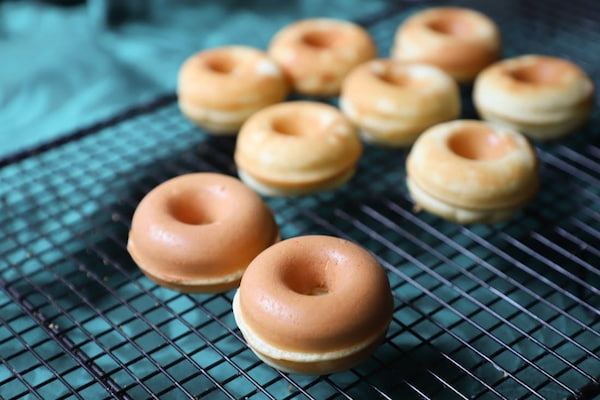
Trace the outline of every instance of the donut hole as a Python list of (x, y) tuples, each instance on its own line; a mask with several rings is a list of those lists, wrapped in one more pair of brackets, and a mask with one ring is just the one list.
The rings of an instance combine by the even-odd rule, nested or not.
[(317, 265), (296, 265), (287, 268), (284, 274), (283, 279), (284, 284), (292, 291), (299, 294), (307, 296), (320, 296), (328, 294), (331, 288), (327, 281), (327, 278), (324, 272), (325, 269)]
[(204, 225), (212, 223), (215, 221), (214, 215), (208, 207), (195, 196), (189, 193), (179, 193), (178, 195), (174, 196), (169, 200), (167, 205), (169, 214), (176, 220), (181, 223), (191, 225)]
[(513, 79), (523, 83), (535, 85), (553, 85), (558, 84), (564, 75), (565, 67), (562, 63), (550, 60), (544, 60), (525, 65), (509, 70), (508, 73)]
[(437, 18), (432, 20), (427, 23), (427, 27), (431, 30), (439, 34), (461, 38), (467, 38), (471, 37), (475, 34), (476, 30), (473, 22), (468, 20), (462, 16), (455, 12), (450, 11)]
[(320, 131), (319, 127), (322, 126), (322, 121), (315, 115), (307, 113), (302, 113), (298, 114), (297, 113), (290, 115), (281, 115), (273, 118), (271, 128), (278, 134), (290, 136), (299, 136), (297, 137), (312, 135), (316, 134)]
[(333, 47), (338, 40), (339, 36), (339, 32), (332, 30), (317, 30), (304, 33), (301, 37), (301, 41), (306, 45), (313, 48), (320, 49), (324, 49)]
[(454, 133), (448, 138), (448, 147), (452, 152), (460, 157), (472, 160), (480, 161), (500, 159), (509, 153), (515, 148), (515, 144), (513, 140), (508, 138), (499, 136), (491, 128), (484, 126), (472, 126), (465, 127)]
[(211, 71), (218, 74), (228, 74), (232, 73), (235, 67), (235, 60), (230, 56), (223, 54), (216, 54), (211, 57), (207, 58), (206, 63), (206, 67)]
[(424, 86), (426, 84), (426, 80), (422, 78), (418, 78), (406, 70), (396, 70), (392, 68), (386, 68), (376, 72), (375, 75), (382, 81), (388, 84), (399, 87), (411, 87), (415, 88)]

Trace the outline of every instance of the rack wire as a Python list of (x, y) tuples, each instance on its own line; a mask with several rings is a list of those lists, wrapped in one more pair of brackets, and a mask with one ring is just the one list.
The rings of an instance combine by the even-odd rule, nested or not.
[[(128, 255), (125, 246), (130, 220), (137, 203), (151, 188), (171, 177), (193, 171), (214, 171), (235, 175), (232, 155), (236, 139), (209, 137), (181, 117), (172, 94), (101, 123), (0, 161), (0, 394), (5, 399), (22, 398), (224, 398), (281, 399), (304, 398), (411, 398), (596, 399), (600, 394), (600, 152), (600, 116), (597, 107), (588, 126), (566, 141), (536, 146), (541, 162), (542, 190), (534, 202), (513, 219), (501, 224), (464, 226), (446, 222), (425, 212), (415, 213), (404, 184), (406, 151), (367, 147), (354, 179), (347, 186), (332, 192), (294, 198), (268, 198), (284, 238), (317, 233), (340, 236), (359, 243), (377, 256), (389, 275), (395, 302), (394, 317), (385, 342), (367, 361), (346, 372), (317, 377), (282, 374), (260, 362), (247, 347), (233, 319), (231, 309), (232, 292), (214, 295), (187, 295), (159, 287), (144, 277)], [(570, 1), (568, 8), (555, 1), (526, 3), (513, 1), (483, 5), (473, 2), (460, 3), (486, 12), (498, 22), (505, 35), (506, 55), (538, 51), (568, 57), (582, 65), (596, 80), (600, 75), (600, 7), (593, 1)], [(384, 13), (362, 19), (386, 55), (396, 25), (424, 4), (395, 3)], [(465, 88), (463, 117), (475, 117)]]

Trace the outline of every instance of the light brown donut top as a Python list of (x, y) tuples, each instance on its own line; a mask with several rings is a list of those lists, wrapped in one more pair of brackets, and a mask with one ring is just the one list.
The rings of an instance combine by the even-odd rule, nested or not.
[(215, 173), (193, 173), (180, 176), (164, 182), (153, 189), (142, 199), (134, 213), (130, 233), (130, 244), (135, 253), (136, 260), (142, 268), (155, 275), (174, 282), (182, 282), (218, 278), (235, 272), (246, 267), (257, 254), (278, 239), (277, 226), (270, 210), (258, 195), (235, 178)]
[(460, 98), (458, 85), (450, 76), (434, 66), (424, 64), (406, 63), (390, 59), (378, 59), (363, 63), (353, 69), (344, 81), (342, 88), (342, 98), (351, 100), (352, 106), (358, 113), (368, 111), (369, 115), (400, 117), (413, 117), (418, 116), (426, 119), (432, 116), (456, 116), (460, 111)]
[(199, 107), (207, 107), (212, 109), (232, 111), (271, 104), (285, 99), (289, 91), (289, 85), (279, 65), (269, 58), (265, 52), (248, 46), (225, 46), (199, 52), (193, 55), (184, 62), (179, 71), (177, 92), (181, 101), (188, 101)]
[(376, 56), (376, 47), (368, 32), (357, 24), (347, 21), (325, 18), (315, 18), (297, 21), (283, 28), (275, 34), (268, 48), (269, 55), (280, 64), (295, 86), (296, 91), (304, 94), (320, 96), (334, 95), (338, 93), (342, 80), (351, 68)]
[(266, 342), (283, 350), (312, 352), (337, 350), (356, 345), (381, 334), (382, 330), (387, 328), (393, 311), (393, 302), (387, 277), (383, 269), (372, 255), (359, 246), (348, 241), (330, 236), (313, 235), (297, 237), (280, 242), (261, 253), (246, 270), (239, 288), (240, 306), (246, 324)]
[(474, 89), (477, 105), (485, 108), (496, 109), (500, 112), (535, 123), (536, 115), (543, 119), (539, 122), (547, 122), (549, 118), (562, 118), (563, 112), (572, 112), (574, 107), (585, 106), (591, 107), (593, 102), (594, 86), (589, 76), (577, 65), (565, 59), (541, 55), (525, 55), (499, 61), (485, 69), (476, 79)]
[(238, 167), (260, 180), (276, 184), (281, 187), (289, 186), (294, 187), (316, 183), (335, 177), (355, 166), (362, 153), (362, 144), (356, 130), (341, 112), (337, 108), (323, 103), (304, 101), (295, 101), (276, 104), (258, 111), (245, 122), (238, 135), (234, 157)]
[(417, 13), (407, 19), (398, 29), (396, 33), (393, 51), (393, 57), (401, 60), (427, 63), (435, 65), (446, 71), (460, 82), (474, 79), (478, 72), (494, 61), (499, 57), (501, 44), (500, 35), (497, 25), (489, 18), (483, 14), (474, 10), (458, 7), (433, 7)]
[(518, 205), (530, 199), (538, 191), (537, 157), (533, 148), (522, 134), (512, 130), (492, 125), (476, 120), (457, 120), (434, 126), (422, 134), (415, 143), (406, 161), (407, 175), (412, 182), (431, 195), (445, 202), (456, 206), (482, 210), (493, 209)]

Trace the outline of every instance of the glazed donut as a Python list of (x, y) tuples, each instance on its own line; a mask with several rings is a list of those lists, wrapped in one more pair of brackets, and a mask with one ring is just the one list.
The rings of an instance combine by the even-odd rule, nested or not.
[(179, 107), (184, 116), (213, 134), (235, 134), (243, 122), (256, 111), (268, 105), (284, 100), (288, 95), (290, 88), (281, 68), (262, 51), (251, 47), (241, 46), (226, 46), (202, 51), (193, 55), (184, 62), (179, 71), (177, 92)]
[(526, 55), (500, 61), (485, 69), (476, 79), (473, 94), (474, 105), (482, 118), (489, 121), (504, 124), (525, 134), (533, 139), (542, 140), (558, 139), (574, 131), (586, 122), (590, 115), (594, 102), (594, 86), (592, 80), (581, 68), (569, 61), (560, 58), (538, 55)]
[(380, 59), (366, 62), (353, 69), (343, 82), (340, 99), (340, 108), (354, 124), (358, 127), (364, 140), (374, 144), (389, 146), (409, 146), (427, 128), (438, 123), (457, 118), (461, 110), (460, 94), (457, 83), (448, 75), (441, 70), (433, 66), (422, 64), (403, 63), (396, 60)]
[(274, 196), (291, 196), (333, 189), (343, 184), (353, 176), (363, 148), (358, 134), (353, 126), (337, 108), (323, 103), (304, 101), (295, 101), (272, 105), (256, 113), (244, 123), (237, 139), (234, 157), (239, 177), (248, 185), (263, 195)]
[(508, 219), (533, 198), (539, 188), (538, 163), (536, 153), (524, 136), (516, 131), (474, 120), (457, 120), (437, 125), (427, 130), (417, 139), (406, 160), (407, 184), (411, 196), (417, 206), (448, 220), (460, 223), (493, 223)]
[(225, 291), (238, 286), (242, 275), (247, 266), (256, 255), (279, 239), (279, 232), (272, 213), (259, 196), (234, 177), (214, 173), (192, 173), (173, 178), (157, 186), (143, 198), (134, 212), (127, 247), (132, 258), (146, 275), (158, 284), (178, 291), (194, 293), (207, 293)]
[(298, 21), (283, 28), (275, 34), (268, 48), (268, 54), (281, 65), (290, 80), (295, 91), (302, 94), (314, 96), (332, 96), (338, 94), (342, 80), (351, 68), (376, 56), (376, 47), (368, 32), (358, 25), (351, 22), (334, 19), (319, 18)]
[(254, 259), (248, 268), (233, 301), (233, 309), (235, 320), (249, 346), (259, 358), (273, 367), (286, 372), (320, 375), (347, 369), (368, 357), (385, 337), (393, 312), (393, 302), (387, 277), (383, 269), (371, 254), (356, 244), (335, 237), (314, 235), (297, 237), (285, 240), (267, 249)]
[(439, 67), (460, 82), (471, 82), (481, 70), (493, 62), (500, 56), (501, 48), (501, 40), (499, 30), (496, 24), (482, 13), (469, 9), (457, 7), (433, 7), (417, 13), (410, 17), (397, 29), (392, 50), (392, 58), (404, 61), (432, 64)]

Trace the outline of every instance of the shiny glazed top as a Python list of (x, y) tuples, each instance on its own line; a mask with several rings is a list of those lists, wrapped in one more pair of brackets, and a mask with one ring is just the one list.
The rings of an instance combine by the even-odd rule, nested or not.
[(188, 101), (199, 107), (233, 111), (271, 104), (285, 99), (289, 91), (289, 85), (281, 68), (261, 50), (246, 46), (226, 46), (205, 50), (194, 54), (185, 61), (179, 71), (177, 91), (180, 101)]
[(133, 216), (129, 239), (132, 254), (140, 266), (154, 275), (173, 282), (185, 282), (190, 280), (215, 279), (243, 270), (257, 254), (277, 240), (278, 230), (272, 213), (257, 194), (233, 177), (214, 173), (192, 173), (173, 178), (161, 184), (148, 193), (139, 204)]
[(235, 152), (235, 161), (238, 167), (256, 178), (282, 187), (314, 184), (329, 179), (354, 168), (362, 153), (362, 144), (356, 130), (343, 114), (335, 107), (323, 103), (304, 101), (294, 101), (272, 105), (257, 112), (244, 123), (238, 135)]
[(351, 22), (341, 20), (325, 18), (315, 18), (298, 21), (283, 28), (273, 37), (268, 50), (269, 55), (280, 64), (293, 84), (296, 91), (306, 94), (320, 96), (328, 96), (337, 94), (343, 79), (351, 68), (376, 56), (376, 47), (368, 32), (360, 26)]
[(502, 60), (488, 67), (476, 79), (474, 89), (474, 95), (480, 106), (494, 109), (502, 107), (502, 112), (513, 115), (519, 119), (537, 121), (532, 113), (541, 115), (544, 121), (548, 114), (561, 115), (567, 108), (570, 112), (572, 107), (593, 107), (594, 84), (588, 75), (577, 65), (568, 60), (550, 56), (531, 54)]
[(539, 182), (537, 157), (535, 151), (523, 135), (513, 130), (492, 125), (476, 120), (457, 120), (434, 126), (422, 134), (415, 143), (406, 161), (407, 173), (411, 181), (429, 194), (450, 204), (476, 209), (492, 209), (520, 204), (531, 197), (538, 190)]
[(458, 85), (450, 76), (438, 68), (430, 65), (413, 63), (405, 63), (398, 60), (388, 59), (378, 59), (363, 63), (352, 70), (344, 82), (342, 88), (342, 97), (351, 101), (356, 111), (361, 114), (366, 112), (383, 117), (388, 116), (395, 118), (449, 118), (457, 116), (460, 111), (460, 97)]
[(243, 276), (239, 291), (241, 311), (248, 327), (265, 342), (288, 351), (333, 351), (360, 344), (381, 335), (389, 324), (393, 310), (393, 302), (387, 277), (383, 269), (371, 254), (359, 246), (343, 239), (327, 236), (314, 235), (297, 237), (280, 242), (261, 253), (250, 265)]
[(478, 72), (498, 58), (500, 54), (501, 41), (499, 29), (492, 20), (483, 14), (474, 10), (458, 7), (432, 7), (410, 17), (401, 25), (396, 34), (392, 57), (406, 61), (421, 62), (436, 65), (461, 82), (473, 80)]

